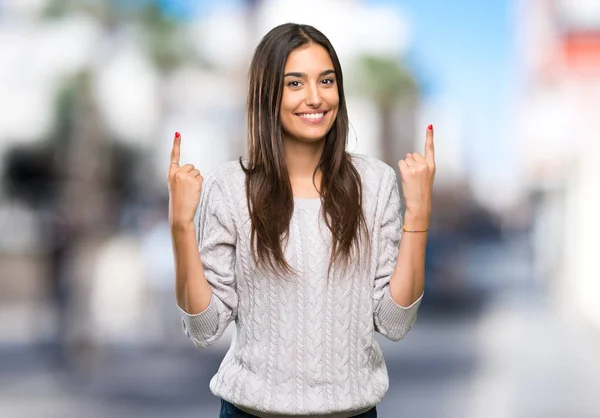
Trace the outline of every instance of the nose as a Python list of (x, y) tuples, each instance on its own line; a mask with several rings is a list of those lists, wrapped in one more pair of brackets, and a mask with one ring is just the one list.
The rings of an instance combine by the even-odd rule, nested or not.
[(307, 106), (315, 108), (319, 108), (321, 105), (322, 101), (319, 90), (318, 86), (314, 84), (310, 84), (310, 88), (306, 89), (307, 92), (306, 103)]

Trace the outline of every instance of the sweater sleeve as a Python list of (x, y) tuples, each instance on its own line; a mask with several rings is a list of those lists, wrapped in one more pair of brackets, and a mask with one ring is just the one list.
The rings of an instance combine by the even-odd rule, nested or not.
[(393, 341), (398, 341), (406, 335), (416, 321), (417, 313), (423, 294), (409, 306), (405, 307), (398, 304), (392, 299), (389, 287), (389, 282), (397, 261), (399, 245), (401, 237), (402, 216), (398, 183), (395, 171), (389, 168), (386, 192), (386, 202), (380, 226), (380, 237), (378, 245), (377, 264), (375, 275), (373, 296), (374, 310), (374, 323), (376, 331)]
[(238, 299), (235, 276), (235, 253), (236, 235), (233, 222), (226, 199), (215, 175), (211, 173), (203, 184), (199, 206), (198, 235), (198, 246), (205, 276), (212, 290), (211, 300), (207, 308), (202, 312), (195, 314), (189, 314), (179, 306), (184, 332), (197, 347), (208, 347), (217, 341), (222, 335), (228, 326), (237, 317)]

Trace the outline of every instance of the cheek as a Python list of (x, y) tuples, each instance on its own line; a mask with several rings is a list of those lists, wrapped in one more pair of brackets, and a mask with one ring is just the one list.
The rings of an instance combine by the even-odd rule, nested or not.
[(327, 107), (330, 109), (332, 118), (332, 122), (334, 121), (337, 116), (337, 114), (339, 107), (339, 97), (337, 91), (333, 91), (326, 99)]
[(326, 99), (328, 103), (330, 108), (337, 108), (339, 104), (339, 96), (337, 90), (331, 90), (331, 94), (327, 95), (327, 99)]
[(302, 97), (292, 94), (288, 92), (288, 94), (284, 94), (282, 98), (280, 112), (280, 120), (282, 125), (284, 129), (289, 129), (293, 126), (296, 121), (296, 117), (294, 113), (298, 108), (302, 106)]
[(281, 101), (281, 111), (284, 112), (289, 112), (293, 110), (293, 102), (292, 98), (288, 94), (284, 94)]
[(284, 131), (289, 132), (294, 130), (295, 122), (295, 117), (293, 113), (293, 108), (290, 108), (282, 106), (280, 113), (280, 122), (282, 127)]
[(292, 120), (293, 115), (288, 111), (284, 111), (282, 108), (282, 111), (280, 115), (280, 122), (283, 129), (285, 131), (289, 132), (291, 129), (293, 125), (293, 118)]
[(288, 96), (284, 95), (281, 102), (280, 111), (281, 119), (288, 118), (288, 120), (296, 107), (295, 103), (293, 100), (293, 98)]

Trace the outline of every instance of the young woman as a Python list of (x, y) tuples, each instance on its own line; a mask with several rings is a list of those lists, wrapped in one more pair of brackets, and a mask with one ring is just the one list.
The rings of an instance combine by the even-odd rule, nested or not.
[[(176, 295), (185, 333), (198, 348), (214, 344), (233, 320), (236, 326), (232, 343), (209, 387), (221, 400), (221, 417), (376, 417), (376, 406), (389, 388), (387, 369), (374, 332), (378, 332), (395, 342), (403, 338), (415, 322), (424, 287), (425, 248), (431, 211), (431, 191), (435, 170), (432, 126), (427, 127), (425, 154), (413, 153), (398, 162), (406, 208), (402, 220), (398, 184), (394, 169), (375, 158), (346, 152), (348, 121), (341, 67), (334, 48), (323, 34), (309, 25), (285, 24), (272, 29), (259, 43), (251, 63), (248, 102), (248, 159), (223, 163), (205, 179), (192, 164), (180, 165), (180, 135), (176, 132), (168, 177), (170, 199), (169, 218), (171, 225), (176, 274)], [(193, 219), (200, 210), (197, 237)]]

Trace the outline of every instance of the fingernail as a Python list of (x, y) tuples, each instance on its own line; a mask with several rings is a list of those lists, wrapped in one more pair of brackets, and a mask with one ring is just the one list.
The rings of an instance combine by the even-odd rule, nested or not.
[(433, 125), (430, 124), (428, 127), (429, 130), (433, 130)]
[(180, 133), (178, 132), (175, 133), (175, 138), (179, 139), (180, 137)]

